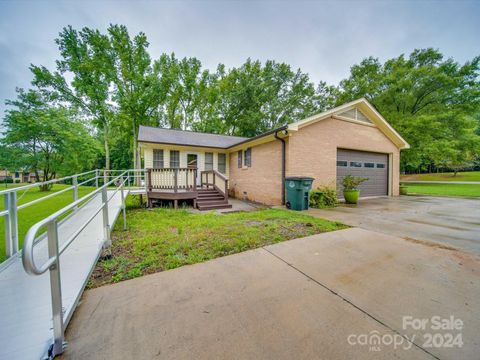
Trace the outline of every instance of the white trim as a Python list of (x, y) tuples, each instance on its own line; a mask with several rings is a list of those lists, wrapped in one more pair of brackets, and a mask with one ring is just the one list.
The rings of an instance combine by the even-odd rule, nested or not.
[(364, 121), (358, 120), (353, 119), (345, 117), (338, 115), (332, 115), (332, 118), (344, 121), (351, 122), (356, 124), (369, 126), (372, 127), (376, 127), (376, 125), (372, 123), (368, 123)]
[(334, 116), (339, 116), (336, 114), (347, 111), (353, 107), (360, 107), (360, 111), (367, 117), (395, 144), (401, 149), (407, 149), (411, 147), (391, 126), (366, 99), (363, 98), (347, 103), (319, 114), (317, 114), (297, 122), (288, 125), (288, 131), (297, 131), (301, 128), (310, 125), (314, 123)]

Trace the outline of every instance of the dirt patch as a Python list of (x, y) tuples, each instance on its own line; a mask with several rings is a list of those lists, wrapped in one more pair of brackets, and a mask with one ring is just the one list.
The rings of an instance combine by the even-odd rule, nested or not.
[(419, 244), (433, 248), (441, 249), (445, 250), (454, 251), (459, 251), (459, 249), (445, 245), (433, 242), (422, 240), (415, 239), (410, 237), (403, 237), (403, 239), (413, 243)]

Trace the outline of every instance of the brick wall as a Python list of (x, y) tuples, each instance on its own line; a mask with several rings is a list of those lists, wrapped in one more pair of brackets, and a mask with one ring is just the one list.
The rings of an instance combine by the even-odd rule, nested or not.
[(393, 177), (392, 194), (396, 196), (399, 194), (399, 150), (379, 129), (373, 126), (365, 125), (329, 118), (303, 128), (296, 132), (292, 132), (289, 138), (289, 145), (287, 149), (287, 176), (310, 176), (315, 178), (314, 187), (321, 185), (335, 187), (336, 175), (336, 156), (337, 148), (341, 148), (386, 153), (392, 155), (393, 161), (390, 176)]
[(238, 163), (237, 152), (230, 153), (230, 189), (231, 195), (239, 199), (244, 199), (269, 205), (281, 205), (282, 186), (281, 175), (281, 142), (277, 140), (268, 143), (252, 147), (252, 167), (246, 167), (238, 168)]

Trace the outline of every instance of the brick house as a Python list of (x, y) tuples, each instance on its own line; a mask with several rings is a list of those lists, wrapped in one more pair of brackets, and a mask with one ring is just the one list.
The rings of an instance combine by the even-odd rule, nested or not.
[(281, 205), (284, 201), (284, 178), (290, 176), (309, 176), (314, 178), (313, 187), (323, 186), (334, 187), (341, 193), (341, 179), (348, 174), (369, 178), (360, 186), (361, 196), (399, 196), (399, 171), (400, 151), (410, 146), (388, 123), (375, 108), (364, 99), (359, 99), (300, 121), (286, 125), (251, 138), (246, 138), (140, 126), (138, 139), (148, 177), (147, 183), (149, 199), (169, 199), (174, 200), (193, 199), (194, 205), (202, 209), (228, 207), (228, 195), (238, 198), (271, 205)]

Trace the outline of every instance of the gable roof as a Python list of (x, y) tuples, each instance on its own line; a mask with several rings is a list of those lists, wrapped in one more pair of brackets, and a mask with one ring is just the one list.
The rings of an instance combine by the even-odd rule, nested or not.
[[(304, 127), (333, 116), (343, 117), (340, 114), (352, 109), (357, 108), (381, 131), (400, 149), (407, 149), (411, 147), (401, 136), (382, 116), (364, 97), (350, 102), (324, 112), (317, 114), (302, 120), (288, 125), (288, 130), (293, 131), (297, 131)], [(361, 121), (351, 120), (351, 121), (363, 123)]]
[(146, 126), (141, 125), (139, 128), (138, 141), (140, 142), (179, 145), (215, 148), (220, 148), (224, 149), (248, 139), (244, 137), (230, 136), (197, 132), (162, 128)]

